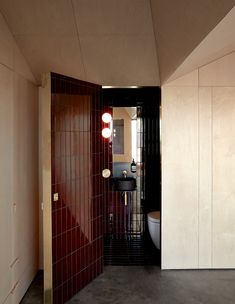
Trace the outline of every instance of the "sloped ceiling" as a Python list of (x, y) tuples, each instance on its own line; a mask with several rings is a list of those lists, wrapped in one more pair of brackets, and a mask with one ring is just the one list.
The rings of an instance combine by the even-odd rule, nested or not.
[(152, 10), (158, 55), (161, 81), (165, 82), (183, 61), (221, 20), (232, 8), (235, 4), (235, 0), (176, 0), (151, 0), (151, 4)]
[(120, 86), (128, 86), (132, 85), (143, 86), (160, 85), (174, 73), (196, 47), (234, 6), (235, 0), (148, 0), (19, 0), (0, 0), (0, 9), (24, 56), (28, 62), (35, 77), (40, 82), (42, 72), (52, 71), (77, 78), (105, 85)]
[(182, 76), (195, 69), (221, 57), (235, 51), (235, 6), (223, 19), (201, 42), (190, 54), (171, 76), (168, 80), (169, 81), (173, 80)]

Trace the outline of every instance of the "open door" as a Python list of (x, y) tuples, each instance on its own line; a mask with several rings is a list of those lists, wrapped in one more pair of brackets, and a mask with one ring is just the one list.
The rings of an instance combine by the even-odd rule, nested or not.
[[(51, 237), (44, 230), (44, 247), (46, 243), (45, 235), (52, 239), (51, 244), (52, 258), (50, 267), (45, 270), (46, 283), (48, 288), (51, 274), (52, 292), (45, 291), (45, 303), (63, 304), (103, 271), (103, 206), (105, 181), (101, 175), (104, 168), (104, 142), (101, 135), (103, 106), (101, 98), (101, 86), (52, 73), (51, 79), (51, 203)], [(44, 215), (44, 229), (50, 226), (45, 224), (46, 219)], [(47, 255), (50, 247), (47, 242)]]

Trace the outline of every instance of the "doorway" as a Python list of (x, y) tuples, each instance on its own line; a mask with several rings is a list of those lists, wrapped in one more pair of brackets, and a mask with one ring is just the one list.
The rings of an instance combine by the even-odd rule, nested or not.
[[(144, 88), (112, 88), (103, 90), (103, 98), (104, 102), (109, 108), (109, 112), (113, 114), (112, 138), (109, 144), (109, 152), (111, 164), (109, 164), (109, 168), (112, 172), (112, 177), (109, 181), (108, 194), (106, 198), (104, 213), (104, 259), (105, 265), (160, 265), (160, 251), (154, 246), (149, 233), (147, 215), (153, 211), (161, 211), (161, 192), (160, 137), (160, 88)], [(129, 179), (134, 179), (135, 183), (134, 187), (128, 191), (120, 191), (115, 184), (126, 177)], [(135, 167), (134, 172), (132, 168), (133, 163)]]
[[(142, 186), (139, 196), (139, 211), (134, 214), (131, 210), (130, 205), (125, 217), (137, 218), (138, 225), (124, 225), (125, 239), (132, 241), (132, 247), (135, 259), (130, 258), (130, 253), (126, 255), (136, 266), (141, 259), (137, 258), (138, 248), (135, 235), (146, 235), (147, 229), (146, 214), (160, 206), (160, 192), (156, 186), (151, 187), (151, 178), (160, 179), (160, 164), (158, 119), (160, 100), (160, 88), (117, 89), (103, 90), (100, 86), (57, 74), (51, 73), (48, 77), (48, 88), (45, 93), (47, 101), (42, 112), (42, 135), (43, 185), (42, 190), (44, 206), (43, 218), (44, 236), (44, 295), (45, 303), (64, 303), (82, 288), (103, 271), (104, 259), (104, 240), (108, 233), (107, 210), (112, 187), (112, 179), (104, 179), (101, 171), (105, 168), (113, 169), (112, 143), (101, 136), (103, 125), (101, 118), (105, 111), (111, 111), (115, 107), (135, 107), (137, 115), (142, 121), (142, 140), (141, 155), (143, 164), (140, 182)], [(131, 201), (131, 193), (124, 195), (124, 200)]]

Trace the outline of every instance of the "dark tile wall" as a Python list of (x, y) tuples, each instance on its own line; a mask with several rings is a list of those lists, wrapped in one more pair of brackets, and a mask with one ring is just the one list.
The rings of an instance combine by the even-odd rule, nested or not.
[(52, 73), (51, 77), (52, 83), (51, 118), (52, 138), (52, 193), (58, 193), (59, 201), (53, 201), (52, 195), (52, 233), (53, 261), (53, 303), (58, 304), (64, 303), (94, 278), (102, 272), (103, 266), (103, 222), (104, 180), (101, 174), (104, 164), (104, 147), (101, 132), (102, 125), (101, 118), (103, 106), (100, 97), (101, 87), (88, 83)]

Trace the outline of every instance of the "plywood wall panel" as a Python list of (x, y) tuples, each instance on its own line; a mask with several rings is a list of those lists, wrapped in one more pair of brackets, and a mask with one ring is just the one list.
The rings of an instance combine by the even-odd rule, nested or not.
[(221, 86), (235, 86), (235, 75), (234, 71), (235, 67), (235, 52), (232, 52), (232, 53), (217, 60), (209, 64), (204, 66), (199, 69), (199, 85), (202, 86), (210, 86), (214, 87)]
[[(230, 54), (194, 72), (199, 72), (199, 86), (195, 85), (194, 90), (188, 86), (188, 81), (194, 73), (188, 74), (183, 78), (172, 82), (163, 87), (162, 96), (162, 106), (163, 110), (162, 121), (162, 209), (162, 268), (235, 268), (235, 193), (234, 189), (235, 173), (235, 94), (234, 71), (235, 59), (234, 54)], [(198, 106), (198, 126), (193, 114), (197, 113), (196, 106)], [(198, 157), (198, 163), (191, 160), (193, 155)], [(196, 263), (196, 253), (198, 249), (198, 263)], [(195, 203), (198, 192), (198, 207)], [(198, 248), (194, 240), (198, 239)], [(198, 224), (196, 220), (196, 213), (198, 217)], [(198, 128), (198, 141), (196, 141)]]
[(235, 87), (222, 88), (216, 87), (213, 90), (213, 228), (213, 268), (235, 268), (235, 262), (235, 192), (234, 188), (235, 176), (235, 126), (234, 122), (235, 112)]
[(163, 87), (162, 115), (162, 213), (162, 268), (181, 269), (194, 268), (198, 268), (198, 92), (197, 87)]
[(0, 145), (1, 149), (0, 166), (0, 240), (1, 244), (0, 257), (0, 273), (5, 275), (0, 275), (0, 303), (4, 303), (9, 295), (12, 288), (12, 275), (10, 266), (12, 262), (12, 219), (13, 215), (12, 196), (12, 180), (13, 168), (12, 164), (13, 136), (13, 130), (12, 126), (13, 118), (12, 112), (13, 108), (13, 72), (0, 64)]
[(212, 133), (211, 129), (212, 123), (212, 89), (209, 87), (203, 87), (199, 89), (199, 268), (208, 268), (212, 267), (211, 262), (212, 250), (211, 246), (212, 242), (212, 232), (211, 228), (212, 220), (212, 153)]

